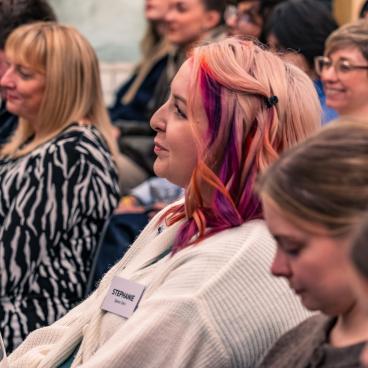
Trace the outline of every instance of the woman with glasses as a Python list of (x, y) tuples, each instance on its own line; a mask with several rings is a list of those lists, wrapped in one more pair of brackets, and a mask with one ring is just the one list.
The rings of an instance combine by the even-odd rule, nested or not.
[(368, 111), (368, 20), (361, 20), (346, 25), (333, 32), (326, 41), (324, 56), (315, 58), (315, 64), (316, 70), (322, 80), (326, 96), (326, 105), (333, 108), (341, 115), (347, 115), (356, 118), (366, 118)]
[(229, 5), (226, 10), (225, 15), (225, 19), (228, 29), (229, 34), (232, 35), (251, 37), (258, 39), (262, 42), (265, 42), (264, 29), (264, 25), (266, 24), (269, 17), (272, 13), (274, 7), (279, 3), (286, 0), (236, 0), (237, 5)]

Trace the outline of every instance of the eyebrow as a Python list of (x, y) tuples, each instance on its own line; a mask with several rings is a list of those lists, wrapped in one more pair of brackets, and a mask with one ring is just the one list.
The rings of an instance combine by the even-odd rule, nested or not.
[(173, 93), (173, 98), (180, 101), (185, 104), (187, 104), (187, 100), (182, 96), (174, 94)]

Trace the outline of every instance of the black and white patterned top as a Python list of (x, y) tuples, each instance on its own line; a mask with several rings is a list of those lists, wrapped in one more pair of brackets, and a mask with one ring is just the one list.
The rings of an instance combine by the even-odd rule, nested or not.
[(83, 297), (92, 261), (103, 225), (116, 206), (119, 198), (118, 180), (115, 167), (105, 142), (95, 127), (72, 124), (55, 138), (21, 158), (0, 160), (0, 328), (7, 351), (11, 352), (26, 336), (32, 330), (50, 324), (64, 314)]

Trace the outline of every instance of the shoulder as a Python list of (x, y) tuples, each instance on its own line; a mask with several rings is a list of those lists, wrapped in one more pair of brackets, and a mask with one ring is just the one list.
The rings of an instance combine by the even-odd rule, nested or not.
[(267, 354), (259, 368), (274, 367), (283, 367), (289, 364), (296, 364), (296, 361), (307, 360), (316, 348), (324, 342), (327, 330), (333, 319), (321, 314), (316, 314), (302, 322), (279, 338)]
[(76, 162), (82, 162), (82, 161), (97, 167), (104, 168), (114, 167), (109, 149), (102, 135), (95, 126), (82, 126), (73, 124), (60, 133), (54, 138), (37, 149), (31, 154), (34, 156), (41, 156), (48, 161), (62, 161), (71, 163)]

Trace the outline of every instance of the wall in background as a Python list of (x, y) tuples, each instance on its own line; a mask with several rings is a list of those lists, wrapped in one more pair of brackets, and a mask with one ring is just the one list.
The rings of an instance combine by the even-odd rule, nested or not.
[(94, 47), (101, 61), (106, 62), (136, 62), (139, 58), (139, 43), (145, 28), (145, 21), (143, 15), (143, 0), (85, 0), (81, 1), (69, 0), (48, 0), (55, 10), (60, 21), (75, 26), (81, 33), (87, 37)]

